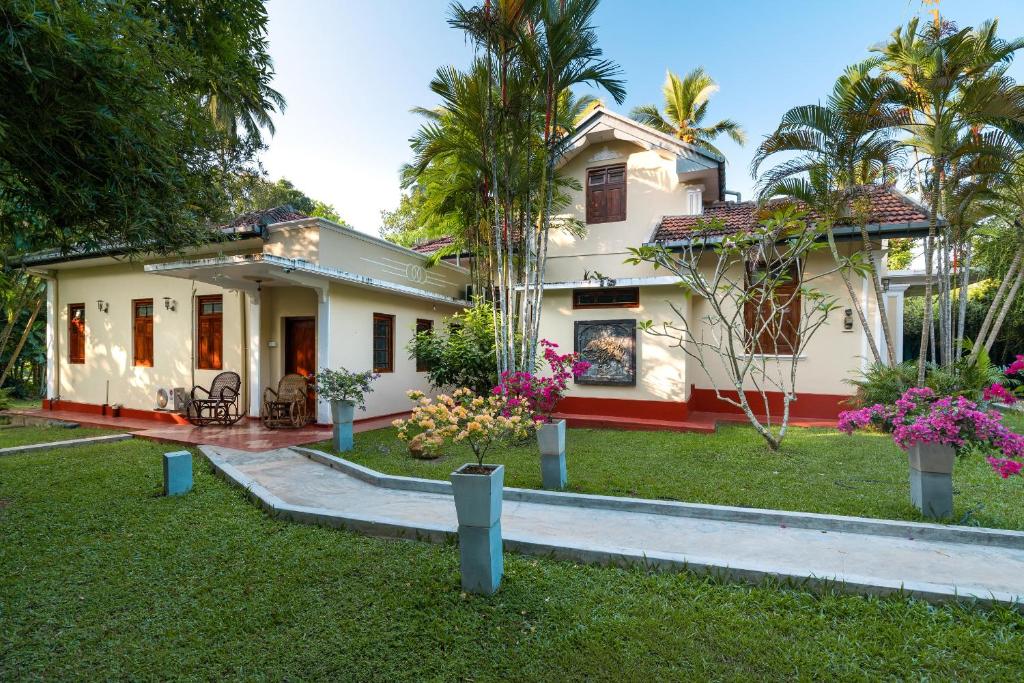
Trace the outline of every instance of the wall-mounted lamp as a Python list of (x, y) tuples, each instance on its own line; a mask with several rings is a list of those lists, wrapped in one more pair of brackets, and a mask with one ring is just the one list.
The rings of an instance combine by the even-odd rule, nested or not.
[(888, 292), (890, 288), (890, 282), (891, 282), (890, 278), (882, 278), (881, 280), (883, 291)]
[(98, 310), (104, 313), (107, 313), (109, 309), (109, 303), (103, 300), (97, 300), (97, 306)]
[(853, 319), (853, 310), (849, 308), (844, 310), (844, 316), (843, 325), (845, 331), (852, 331), (854, 326)]
[(170, 297), (163, 297), (166, 310), (171, 311), (176, 311), (177, 304), (176, 300)]

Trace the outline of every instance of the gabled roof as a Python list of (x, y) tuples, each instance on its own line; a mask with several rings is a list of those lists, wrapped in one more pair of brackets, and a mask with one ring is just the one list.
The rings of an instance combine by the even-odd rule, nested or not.
[[(698, 237), (714, 237), (734, 234), (753, 229), (772, 207), (789, 200), (775, 199), (760, 207), (756, 202), (715, 202), (705, 207), (702, 215), (663, 216), (650, 242), (663, 243), (682, 242)], [(913, 235), (927, 229), (929, 218), (927, 209), (891, 187), (887, 186), (871, 186), (865, 188), (870, 204), (869, 226), (876, 232), (885, 232), (888, 236)], [(822, 217), (812, 209), (808, 211), (807, 220), (813, 223)], [(839, 220), (836, 227), (851, 227), (855, 224), (848, 218)], [(716, 220), (721, 224), (708, 228), (706, 224)], [(807, 208), (801, 202), (795, 202), (800, 208)], [(700, 225), (705, 225), (704, 229), (698, 229)]]
[(296, 210), (291, 205), (287, 204), (267, 209), (241, 214), (219, 228), (223, 231), (229, 228), (266, 226), (279, 223), (307, 218), (310, 216)]
[(602, 107), (597, 107), (578, 125), (573, 133), (563, 144), (566, 151), (563, 155), (564, 160), (571, 158), (581, 148), (580, 144), (598, 125), (603, 125), (615, 132), (618, 139), (629, 139), (647, 147), (655, 147), (685, 157), (698, 156), (717, 163), (725, 163), (724, 157), (703, 147), (690, 144), (641, 123), (623, 115)]

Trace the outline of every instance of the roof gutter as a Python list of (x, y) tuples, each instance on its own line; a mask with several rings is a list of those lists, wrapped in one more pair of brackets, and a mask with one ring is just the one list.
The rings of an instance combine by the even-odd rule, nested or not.
[[(866, 226), (872, 236), (884, 238), (891, 237), (910, 237), (927, 235), (930, 225), (929, 221), (914, 221), (905, 223), (870, 224)], [(669, 249), (687, 247), (694, 243), (711, 244), (721, 243), (725, 238), (739, 233), (739, 232), (722, 235), (714, 235), (692, 239), (685, 239), (662, 242), (653, 241), (645, 243), (645, 246), (661, 246)], [(838, 239), (844, 240), (860, 239), (860, 226), (843, 226), (833, 228), (833, 234)], [(945, 221), (941, 220), (936, 224), (940, 226), (944, 225)], [(824, 234), (817, 239), (822, 240), (827, 239)]]

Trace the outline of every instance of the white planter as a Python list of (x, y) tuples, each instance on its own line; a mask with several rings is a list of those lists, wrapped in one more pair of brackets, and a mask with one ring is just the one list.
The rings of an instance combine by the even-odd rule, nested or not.
[(943, 519), (953, 516), (953, 497), (952, 474), (956, 455), (953, 447), (944, 445), (926, 444), (918, 444), (907, 450), (908, 458), (911, 502), (926, 518)]
[(503, 465), (483, 465), (492, 469), (488, 474), (466, 472), (467, 468), (476, 468), (476, 463), (468, 463), (451, 474), (450, 478), (452, 483), (458, 521), (461, 526), (490, 527), (498, 523), (501, 515), (503, 487)]
[(929, 444), (918, 444), (910, 447), (907, 452), (909, 466), (917, 471), (944, 474), (952, 474), (955, 461), (955, 451), (953, 447), (945, 445)]
[(565, 443), (566, 423), (564, 419), (549, 423), (542, 423), (537, 431), (537, 439), (539, 450), (542, 455), (548, 455), (552, 456), (564, 454), (565, 450)]

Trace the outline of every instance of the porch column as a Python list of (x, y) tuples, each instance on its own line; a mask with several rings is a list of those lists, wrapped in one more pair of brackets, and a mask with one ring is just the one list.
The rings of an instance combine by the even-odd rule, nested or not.
[[(329, 289), (326, 285), (317, 290), (318, 299), (316, 344), (317, 348), (317, 372), (331, 367), (330, 350), (330, 298)], [(327, 402), (318, 396), (317, 401), (317, 422), (323, 424), (331, 424), (332, 420), (330, 406)]]
[(59, 392), (58, 379), (58, 372), (59, 354), (57, 348), (57, 320), (58, 314), (57, 291), (57, 283), (55, 278), (49, 276), (46, 280), (46, 335), (45, 339), (46, 351), (46, 398), (51, 399), (57, 398)]
[(892, 327), (893, 338), (896, 356), (896, 362), (902, 362), (904, 355), (904, 315), (905, 293), (910, 285), (890, 285), (888, 293), (888, 304), (893, 314), (890, 318)]
[(261, 414), (263, 386), (261, 372), (261, 310), (259, 294), (246, 293), (247, 307), (246, 315), (247, 329), (249, 394), (249, 417), (257, 417)]

